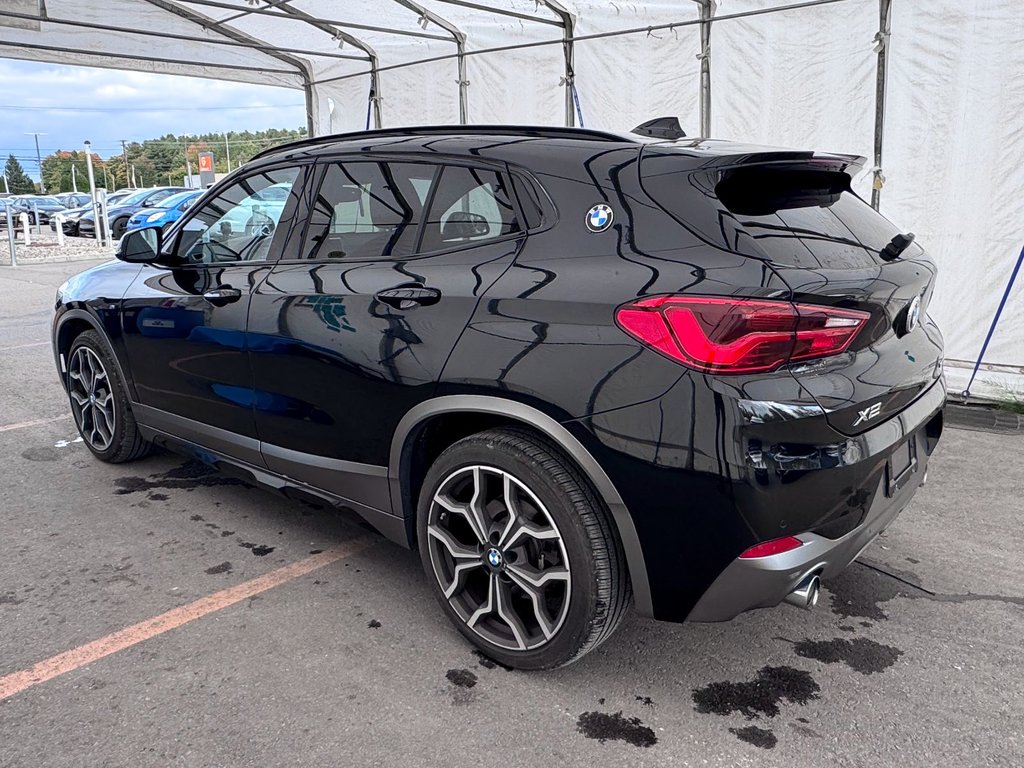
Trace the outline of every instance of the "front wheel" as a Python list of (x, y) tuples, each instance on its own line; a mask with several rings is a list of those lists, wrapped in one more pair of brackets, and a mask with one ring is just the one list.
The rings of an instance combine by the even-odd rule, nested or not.
[(631, 592), (622, 549), (606, 509), (574, 465), (554, 445), (526, 430), (508, 428), (488, 431), (460, 440), (440, 455), (425, 479), (418, 506), (418, 537), (422, 563), (441, 605), (462, 634), (485, 654), (508, 666), (524, 669), (550, 669), (571, 663), (598, 646), (614, 632), (625, 612)]
[(128, 219), (122, 218), (114, 221), (111, 226), (111, 239), (118, 240), (125, 235)]
[(69, 351), (67, 367), (67, 388), (71, 407), (78, 430), (86, 445), (97, 458), (109, 463), (121, 463), (143, 457), (151, 447), (143, 438), (136, 424), (124, 387), (110, 353), (97, 331), (85, 331), (75, 338)]

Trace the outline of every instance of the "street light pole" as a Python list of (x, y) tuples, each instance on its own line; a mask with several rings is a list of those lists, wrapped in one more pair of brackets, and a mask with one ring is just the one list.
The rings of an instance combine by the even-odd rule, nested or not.
[(73, 192), (76, 193), (78, 192), (77, 186), (76, 171), (76, 167), (72, 162), (71, 168), (71, 172), (73, 188)]
[(33, 135), (35, 138), (35, 144), (40, 180), (40, 193), (44, 195), (46, 191), (43, 179), (43, 171), (41, 161), (41, 155), (39, 143), (39, 136), (46, 136), (46, 133), (32, 132), (28, 132), (24, 135)]
[(5, 190), (5, 193), (9, 194), (9, 187), (7, 177), (5, 173), (1, 174), (3, 178)]

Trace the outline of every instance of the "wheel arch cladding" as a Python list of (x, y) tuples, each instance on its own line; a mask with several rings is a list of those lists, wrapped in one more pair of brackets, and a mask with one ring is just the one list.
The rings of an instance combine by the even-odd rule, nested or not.
[[(623, 548), (632, 585), (636, 610), (642, 616), (653, 616), (651, 592), (643, 553), (633, 520), (620, 495), (603, 469), (579, 440), (562, 425), (540, 410), (519, 402), (498, 397), (479, 395), (449, 395), (426, 401), (412, 408), (401, 420), (392, 440), (388, 472), (393, 509), (414, 528), (416, 481), (422, 482), (428, 468), (416, 466), (417, 449), (424, 447), (422, 438), (429, 434), (430, 423), (457, 425), (439, 431), (453, 440), (496, 426), (527, 426), (551, 441), (573, 461), (592, 485), (609, 510)], [(457, 421), (438, 420), (444, 417), (457, 417)], [(437, 448), (428, 444), (426, 449)]]

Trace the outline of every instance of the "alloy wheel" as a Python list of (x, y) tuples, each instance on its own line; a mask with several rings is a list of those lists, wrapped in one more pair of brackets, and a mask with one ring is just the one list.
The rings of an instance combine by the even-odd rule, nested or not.
[(107, 371), (97, 354), (87, 346), (80, 346), (73, 353), (68, 367), (69, 391), (73, 413), (80, 432), (94, 450), (101, 452), (107, 450), (113, 442), (115, 429), (115, 416), (113, 395)]
[(457, 469), (442, 482), (433, 497), (427, 520), (428, 550), (433, 571), (448, 603), (468, 628), (488, 642), (507, 650), (524, 651), (537, 649), (555, 637), (568, 612), (571, 594), (570, 567), (562, 537), (550, 513), (536, 495), (512, 474), (493, 467), (475, 465)]

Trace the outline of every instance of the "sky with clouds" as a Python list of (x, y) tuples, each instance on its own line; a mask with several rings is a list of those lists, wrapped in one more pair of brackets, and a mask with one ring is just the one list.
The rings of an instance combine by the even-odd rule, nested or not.
[(167, 134), (275, 128), (297, 128), (306, 125), (302, 93), (298, 90), (166, 75), (0, 59), (0, 164), (12, 152), (32, 178), (38, 179), (34, 139), (28, 132), (46, 133), (38, 138), (43, 157), (59, 149), (81, 149), (86, 138), (103, 158), (120, 152), (120, 139), (141, 140)]

